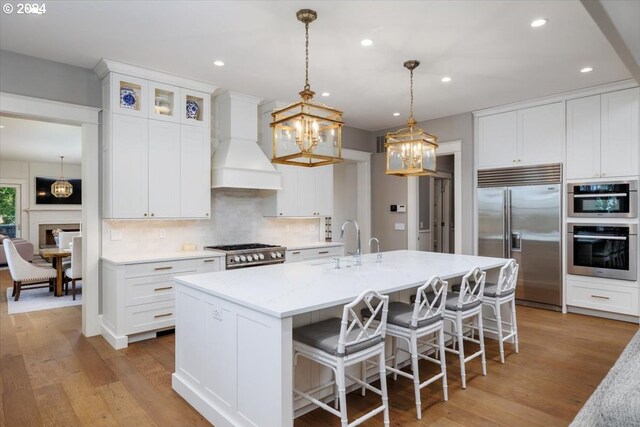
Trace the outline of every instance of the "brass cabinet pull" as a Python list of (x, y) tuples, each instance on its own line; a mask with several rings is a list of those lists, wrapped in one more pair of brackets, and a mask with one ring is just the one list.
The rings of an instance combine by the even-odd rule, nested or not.
[(599, 299), (607, 300), (611, 299), (609, 297), (597, 295), (591, 295), (591, 297)]
[(205, 259), (207, 260), (203, 260), (203, 262), (208, 263), (214, 262), (217, 260), (215, 259)]
[(166, 314), (155, 315), (154, 318), (160, 318), (170, 316), (174, 314), (172, 313), (164, 313)]
[(302, 252), (300, 251), (295, 251), (291, 253), (294, 255), (299, 254)]
[(169, 286), (165, 287), (155, 288), (154, 291), (158, 291), (167, 290), (173, 289), (173, 287), (172, 286)]
[(330, 252), (328, 251), (319, 251), (318, 254), (327, 254)]
[(164, 270), (169, 270), (173, 268), (172, 266), (168, 266), (166, 267), (157, 267), (153, 269), (157, 271)]

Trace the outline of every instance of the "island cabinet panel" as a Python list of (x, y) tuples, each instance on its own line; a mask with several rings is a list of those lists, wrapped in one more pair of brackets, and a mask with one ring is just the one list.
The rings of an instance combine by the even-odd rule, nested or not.
[(175, 324), (175, 276), (210, 272), (222, 270), (222, 257), (203, 257), (191, 259), (169, 259), (165, 261), (117, 264), (102, 260), (102, 285), (101, 294), (103, 303), (102, 324), (102, 334), (115, 349), (127, 347), (128, 343), (147, 338), (153, 338), (158, 330), (172, 328)]

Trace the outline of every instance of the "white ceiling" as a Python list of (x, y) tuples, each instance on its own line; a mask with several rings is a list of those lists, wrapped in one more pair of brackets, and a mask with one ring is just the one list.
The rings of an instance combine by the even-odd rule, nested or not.
[(65, 156), (64, 164), (81, 164), (81, 127), (2, 116), (0, 116), (0, 125), (5, 127), (0, 129), (0, 159), (33, 162), (48, 162), (58, 163), (61, 156)]
[[(304, 82), (304, 26), (294, 18), (298, 8), (314, 8), (319, 19), (310, 26), (310, 86), (319, 94), (325, 90), (331, 93), (330, 98), (315, 98), (344, 110), (346, 125), (374, 130), (403, 124), (408, 112), (408, 72), (401, 66), (406, 59), (419, 59), (422, 63), (415, 73), (416, 118), (420, 121), (630, 78), (628, 72), (596, 25), (578, 1), (560, 1), (157, 1), (64, 1), (48, 2), (46, 15), (23, 16), (0, 14), (0, 48), (91, 69), (103, 57), (192, 78), (267, 99), (294, 101)], [(550, 23), (534, 30), (529, 24), (536, 17), (547, 17)], [(359, 45), (362, 38), (371, 38), (375, 44), (367, 49)], [(587, 65), (595, 67), (593, 73), (581, 74), (578, 70)], [(444, 84), (439, 80), (444, 74), (453, 77), (452, 83)], [(225, 67), (213, 67), (216, 58), (225, 61)], [(395, 110), (403, 114), (399, 117), (390, 116)]]

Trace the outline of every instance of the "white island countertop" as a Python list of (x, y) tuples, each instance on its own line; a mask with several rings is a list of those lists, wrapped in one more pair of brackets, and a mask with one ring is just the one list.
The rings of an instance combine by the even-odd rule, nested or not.
[(386, 294), (418, 286), (435, 274), (445, 279), (461, 276), (476, 266), (482, 269), (490, 269), (502, 266), (506, 259), (403, 250), (383, 253), (382, 263), (376, 263), (376, 254), (362, 255), (362, 266), (354, 266), (352, 256), (342, 257), (341, 270), (334, 269), (335, 261), (328, 259), (266, 266), (176, 277), (178, 283), (277, 318), (283, 318), (348, 303), (367, 288)]

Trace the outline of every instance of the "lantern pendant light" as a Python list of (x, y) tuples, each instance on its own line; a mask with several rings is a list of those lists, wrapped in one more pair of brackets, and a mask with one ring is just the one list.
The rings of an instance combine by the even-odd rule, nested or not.
[(411, 99), (410, 106), (410, 116), (407, 122), (407, 127), (394, 132), (387, 133), (385, 146), (387, 155), (386, 174), (390, 175), (405, 176), (411, 176), (434, 175), (436, 172), (436, 159), (437, 137), (428, 133), (421, 129), (416, 127), (417, 123), (413, 116), (413, 70), (419, 66), (419, 61), (415, 60), (411, 60), (404, 63), (404, 67), (410, 70), (410, 79), (411, 83), (410, 88)]
[(51, 186), (51, 193), (57, 198), (67, 198), (72, 195), (73, 191), (73, 186), (69, 181), (64, 179), (63, 174), (63, 160), (64, 156), (60, 156), (61, 160), (61, 172), (60, 179), (55, 181)]
[(272, 112), (273, 144), (272, 162), (282, 164), (310, 167), (319, 166), (342, 162), (341, 143), (341, 131), (343, 124), (341, 111), (312, 101), (315, 94), (311, 89), (309, 83), (309, 24), (317, 19), (317, 13), (309, 9), (302, 9), (297, 12), (297, 19), (305, 24), (306, 43), (305, 84), (303, 90), (299, 93), (301, 100), (281, 109), (277, 109)]

